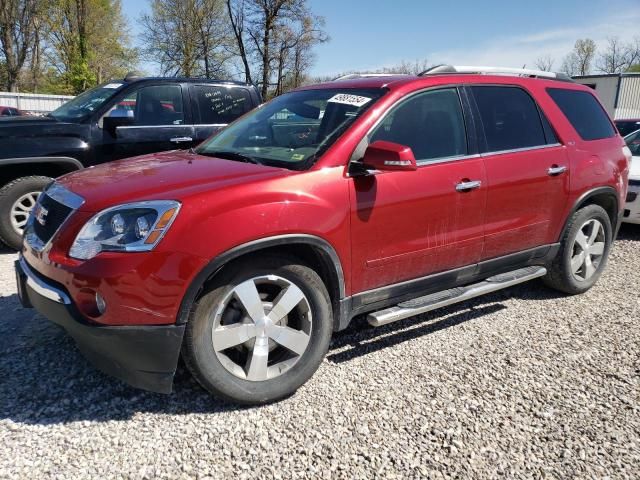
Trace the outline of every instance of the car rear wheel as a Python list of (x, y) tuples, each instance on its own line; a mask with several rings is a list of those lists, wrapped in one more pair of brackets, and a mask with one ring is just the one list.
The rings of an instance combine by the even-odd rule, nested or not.
[(0, 188), (0, 240), (9, 247), (18, 251), (21, 247), (23, 231), (26, 225), (29, 214), (35, 205), (39, 195), (42, 191), (52, 180), (51, 178), (42, 176), (30, 176), (16, 179)]
[(322, 281), (315, 271), (290, 259), (279, 257), (267, 257), (223, 272), (205, 291), (193, 308), (185, 334), (183, 353), (186, 365), (202, 386), (210, 392), (238, 403), (255, 404), (271, 402), (292, 394), (314, 374), (327, 351), (332, 331), (332, 317), (329, 296)]
[(543, 279), (547, 285), (564, 293), (577, 294), (585, 292), (594, 285), (604, 270), (612, 243), (613, 232), (610, 219), (606, 211), (598, 205), (589, 205), (574, 213), (569, 222), (558, 253), (551, 266), (548, 273)]

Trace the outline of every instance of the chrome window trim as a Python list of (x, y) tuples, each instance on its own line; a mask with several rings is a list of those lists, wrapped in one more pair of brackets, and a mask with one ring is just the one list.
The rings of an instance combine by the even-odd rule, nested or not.
[(20, 255), (19, 261), (21, 268), (25, 275), (27, 285), (37, 293), (42, 296), (57, 303), (68, 305), (72, 303), (70, 297), (63, 291), (48, 284), (36, 276), (22, 255)]
[(560, 143), (553, 143), (555, 144), (536, 145), (538, 146), (524, 147), (520, 148), (503, 150), (484, 152), (479, 154), (479, 156), (483, 157), (497, 155), (509, 154), (530, 151), (535, 150), (539, 150), (564, 146)]
[(130, 125), (118, 126), (117, 129), (139, 129), (168, 128), (189, 128), (193, 126), (192, 124), (181, 124), (177, 125), (173, 124), (165, 124), (161, 125)]
[(228, 125), (228, 123), (223, 123), (225, 124), (195, 124), (192, 126), (197, 127), (224, 127)]
[(471, 154), (469, 155), (460, 155), (445, 157), (436, 157), (432, 159), (426, 159), (416, 160), (417, 166), (420, 167), (435, 164), (446, 163), (456, 161), (479, 158), (482, 156), (479, 154)]

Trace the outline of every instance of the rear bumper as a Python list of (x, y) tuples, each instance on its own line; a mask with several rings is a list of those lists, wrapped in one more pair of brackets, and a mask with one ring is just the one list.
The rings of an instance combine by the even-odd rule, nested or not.
[(184, 325), (138, 326), (100, 326), (88, 323), (80, 314), (67, 293), (62, 287), (33, 270), (22, 257), (15, 263), (16, 276), (20, 300), (25, 307), (32, 307), (51, 321), (64, 328), (75, 341), (80, 351), (96, 368), (137, 388), (162, 393), (171, 392), (184, 332)]

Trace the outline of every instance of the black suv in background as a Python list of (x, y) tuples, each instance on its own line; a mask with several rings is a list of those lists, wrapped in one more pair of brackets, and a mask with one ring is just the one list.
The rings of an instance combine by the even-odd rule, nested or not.
[(23, 228), (40, 192), (54, 178), (71, 171), (113, 160), (171, 149), (187, 149), (196, 145), (221, 128), (261, 103), (260, 95), (254, 86), (238, 82), (202, 79), (172, 78), (143, 78), (129, 75), (123, 80), (111, 81), (81, 94), (44, 117), (6, 117), (0, 120), (0, 240), (10, 247), (19, 249)]

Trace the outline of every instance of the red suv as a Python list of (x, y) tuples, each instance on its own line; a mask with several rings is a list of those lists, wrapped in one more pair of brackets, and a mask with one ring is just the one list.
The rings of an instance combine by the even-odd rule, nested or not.
[(45, 190), (31, 216), (16, 269), (21, 300), (67, 330), (82, 351), (98, 368), (137, 387), (169, 393), (180, 353), (197, 380), (209, 391), (242, 403), (262, 403), (288, 396), (312, 376), (326, 354), (333, 332), (344, 329), (355, 315), (366, 314), (371, 325), (382, 325), (539, 277), (553, 288), (573, 295), (588, 290), (601, 274), (621, 220), (625, 200), (630, 153), (591, 90), (554, 74), (532, 71), (440, 67), (420, 75), (356, 78), (306, 87), (281, 96), (256, 109), (192, 150), (159, 153), (99, 166), (63, 176)]

